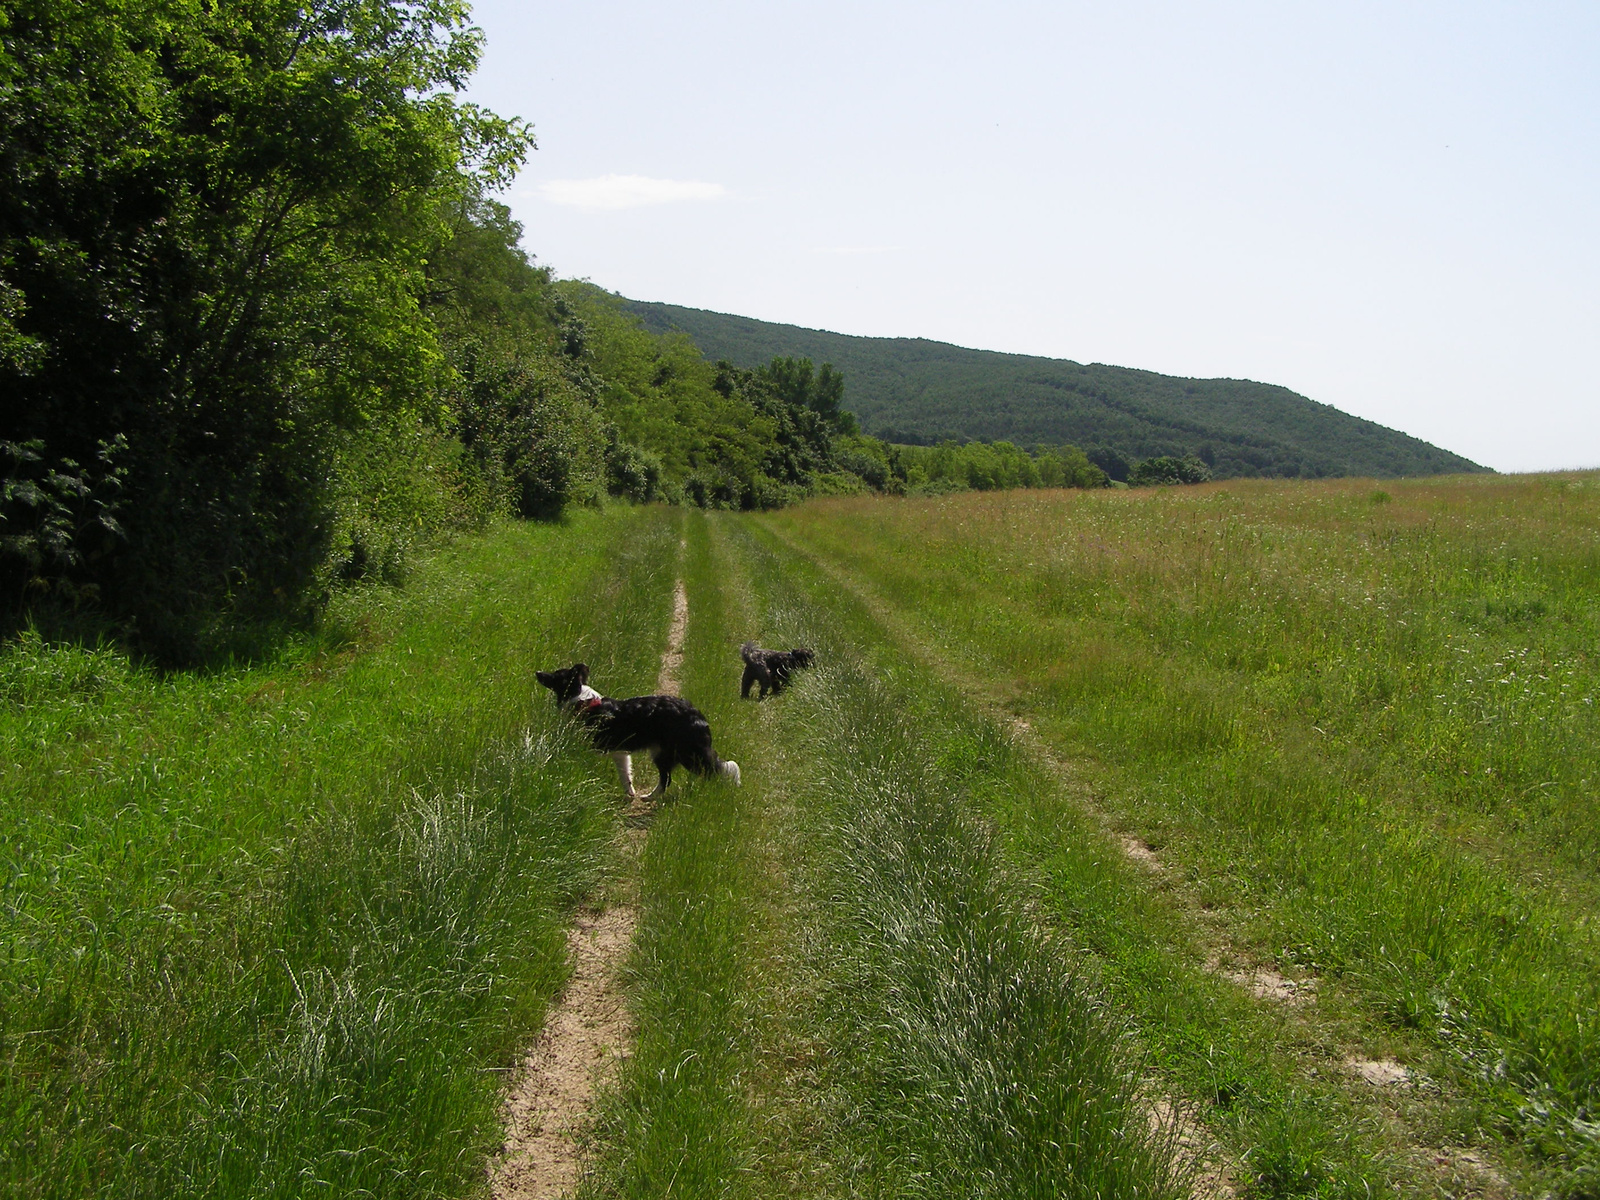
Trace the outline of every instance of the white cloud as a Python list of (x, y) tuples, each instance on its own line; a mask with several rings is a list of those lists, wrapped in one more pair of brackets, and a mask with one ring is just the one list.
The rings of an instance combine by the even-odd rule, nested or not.
[(547, 181), (535, 193), (551, 203), (590, 210), (615, 210), (682, 201), (719, 199), (727, 193), (722, 185), (700, 181), (656, 179), (642, 176), (613, 174), (592, 179)]

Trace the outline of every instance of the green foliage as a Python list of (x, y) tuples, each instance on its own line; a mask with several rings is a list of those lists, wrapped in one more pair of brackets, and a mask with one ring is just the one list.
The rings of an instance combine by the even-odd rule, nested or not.
[(419, 304), (429, 249), (446, 239), (446, 199), (505, 182), (532, 142), (523, 126), (453, 100), (477, 58), (479, 38), (453, 0), (206, 4), (185, 0), (140, 4), (40, 0), (0, 10), (0, 274), (0, 390), (12, 399), (0, 416), (0, 439), (36, 448), (40, 467), (66, 477), (122, 438), (121, 542), (104, 554), (94, 545), (39, 560), (8, 552), (0, 561), (9, 595), (37, 582), (95, 586), (152, 650), (172, 658), (198, 652), (197, 617), (206, 613), (301, 605), (328, 556), (342, 445), (348, 436), (386, 423), (444, 425), (437, 384), (443, 366), (438, 341)]
[[(849, 474), (856, 488), (865, 488), (850, 462), (888, 483), (881, 453), (870, 463), (860, 456), (862, 439), (852, 438), (853, 420), (843, 408), (844, 379), (829, 363), (818, 368), (806, 360), (781, 359), (752, 370), (707, 361), (686, 337), (652, 334), (605, 293), (586, 284), (562, 283), (554, 288), (559, 302), (571, 313), (569, 343), (590, 373), (600, 410), (613, 428), (607, 468), (613, 494), (680, 501), (701, 507), (747, 509), (779, 507), (835, 485), (825, 479)], [(849, 463), (840, 460), (841, 446), (846, 447)]]
[(402, 582), (409, 565), (438, 532), (479, 525), (496, 510), (495, 497), (480, 474), (467, 463), (460, 443), (419, 421), (399, 418), (349, 434), (334, 456), (336, 485), (330, 501), (331, 553), (323, 567), (324, 593), (332, 582), (368, 579), (393, 584)]
[(850, 381), (850, 408), (864, 428), (891, 442), (933, 444), (947, 440), (1008, 441), (1021, 445), (1071, 443), (1082, 447), (1115, 480), (1127, 477), (1116, 462), (1161, 456), (1200, 457), (1219, 479), (1246, 476), (1319, 477), (1348, 475), (1409, 476), (1483, 470), (1472, 462), (1420, 440), (1349, 415), (1280, 387), (1241, 380), (1177, 378), (1119, 367), (967, 349), (922, 339), (854, 337), (670, 305), (625, 301), (655, 332), (682, 331), (709, 356), (752, 368), (777, 356), (802, 356), (835, 364)]
[(1107, 475), (1075, 446), (1040, 447), (1030, 452), (1003, 441), (994, 443), (947, 441), (936, 447), (898, 445), (891, 448), (894, 464), (908, 491), (936, 494), (967, 489), (979, 491), (1047, 487), (1092, 488), (1108, 486)]
[(247, 647), (251, 629), (307, 619), (341, 579), (397, 579), (422, 543), (500, 512), (541, 519), (612, 496), (739, 509), (777, 508), (811, 495), (1103, 484), (1100, 471), (1072, 447), (1026, 453), (1007, 443), (900, 450), (861, 433), (838, 366), (786, 354), (743, 365), (708, 361), (686, 336), (652, 334), (616, 300), (585, 284), (558, 284), (518, 246), (522, 229), (490, 194), (509, 180), (533, 144), (528, 128), (458, 100), (481, 44), (459, 0), (356, 0), (122, 3), (38, 0), (0, 7), (0, 388), (18, 400), (0, 413), (0, 602), (13, 622), (34, 606), (100, 604), (122, 634), (165, 662), (212, 658)]
[(1130, 468), (1126, 482), (1132, 487), (1195, 484), (1209, 481), (1212, 475), (1205, 463), (1194, 457), (1159, 456), (1138, 461)]
[[(110, 552), (126, 536), (116, 518), (124, 470), (116, 461), (127, 444), (121, 436), (100, 447), (97, 466), (85, 469), (69, 458), (52, 465), (44, 461), (45, 444), (37, 439), (21, 445), (0, 440), (0, 555), (22, 565), (24, 586), (36, 589), (54, 587), (70, 602), (95, 597), (98, 590), (92, 582), (79, 591), (72, 579), (79, 569)], [(11, 599), (25, 602), (26, 595)]]
[(830, 363), (781, 356), (749, 369), (707, 360), (682, 333), (653, 333), (617, 298), (584, 283), (562, 283), (555, 291), (579, 315), (584, 362), (591, 364), (603, 412), (615, 428), (610, 458), (627, 463), (637, 451), (660, 465), (658, 482), (647, 487), (613, 478), (612, 494), (654, 496), (708, 508), (765, 509), (781, 507), (808, 496), (1023, 487), (1096, 487), (1106, 485), (1106, 475), (1074, 446), (1044, 447), (1028, 452), (1006, 443), (951, 443), (931, 448), (895, 445), (860, 433), (847, 401), (845, 376)]
[(808, 409), (821, 417), (836, 430), (848, 434), (857, 433), (854, 415), (842, 409), (844, 394), (844, 376), (829, 363), (825, 363), (817, 370), (809, 359), (777, 357), (757, 370), (757, 374), (776, 397), (793, 409)]
[(490, 492), (516, 515), (551, 518), (570, 503), (595, 503), (606, 489), (612, 442), (598, 408), (599, 385), (587, 358), (587, 330), (552, 287), (549, 271), (533, 265), (518, 245), (522, 230), (504, 205), (474, 193), (453, 208), (450, 237), (429, 262), (425, 310), (438, 330), (449, 369), (442, 393), (453, 415), (452, 429), (467, 447)]
[(608, 440), (605, 456), (608, 489), (612, 494), (637, 503), (643, 503), (662, 497), (662, 463), (657, 455), (621, 441), (614, 426), (608, 428)]

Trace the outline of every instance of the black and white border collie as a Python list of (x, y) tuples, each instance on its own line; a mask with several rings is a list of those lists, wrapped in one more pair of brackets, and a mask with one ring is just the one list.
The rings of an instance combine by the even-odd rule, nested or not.
[(641, 696), (619, 700), (606, 698), (588, 685), (589, 668), (582, 662), (561, 670), (535, 672), (539, 683), (553, 691), (559, 707), (573, 712), (588, 729), (594, 749), (610, 754), (616, 765), (624, 791), (629, 799), (635, 799), (630, 752), (648, 752), (660, 773), (659, 783), (646, 799), (655, 799), (667, 788), (673, 768), (681, 767), (703, 776), (720, 775), (739, 785), (740, 773), (737, 763), (720, 759), (713, 749), (710, 725), (700, 711), (681, 697), (662, 694)]
[(761, 649), (749, 641), (741, 646), (740, 653), (745, 665), (741, 688), (741, 698), (746, 698), (753, 683), (759, 683), (759, 699), (764, 699), (769, 691), (776, 693), (788, 684), (790, 675), (793, 671), (810, 667), (814, 658), (814, 652), (806, 647), (783, 651)]

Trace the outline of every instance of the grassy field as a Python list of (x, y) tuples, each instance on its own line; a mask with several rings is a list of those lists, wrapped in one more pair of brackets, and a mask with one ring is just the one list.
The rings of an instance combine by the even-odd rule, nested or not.
[(598, 670), (641, 689), (654, 675), (668, 607), (676, 538), (665, 513), (620, 510), (559, 526), (510, 528), (440, 556), (406, 589), (346, 596), (321, 637), (268, 664), (202, 675), (154, 676), (112, 651), (49, 647), (25, 638), (0, 658), (4, 898), (0, 910), (1, 1192), (34, 1196), (462, 1195), (477, 1187), (495, 1132), (498, 1075), (565, 976), (564, 914), (604, 868), (616, 817), (605, 790), (543, 704), (531, 709), (534, 667), (583, 646)]
[[(1324, 1008), (1355, 1004), (1344, 1025), (1375, 1051), (1395, 1053), (1463, 1100), (1435, 1134), (1461, 1139), (1478, 1123), (1522, 1145), (1558, 1192), (1591, 1196), (1599, 1186), (1595, 1116), (1600, 1094), (1600, 952), (1594, 925), (1600, 821), (1591, 797), (1599, 772), (1600, 480), (1570, 477), (1287, 486), (1262, 482), (1145, 493), (969, 496), (915, 503), (813, 505), (768, 519), (798, 553), (814, 555), (971, 694), (1031, 722), (1048, 745), (1079, 768), (1089, 804), (1157, 850), (1206, 922), (1252, 958), (1321, 984)], [(1067, 885), (1056, 896), (1064, 919), (1103, 939), (1104, 915), (1096, 895)], [(1035, 837), (1031, 857), (1045, 867), (1057, 849)]]
[[(698, 782), (656, 816), (643, 869), (641, 930), (634, 960), (640, 1042), (599, 1134), (601, 1151), (590, 1194), (644, 1196), (1177, 1196), (1183, 1191), (1168, 1129), (1152, 1131), (1138, 1054), (1067, 946), (1054, 944), (1025, 916), (987, 831), (962, 802), (971, 778), (987, 777), (986, 740), (958, 700), (918, 728), (897, 717), (887, 695), (938, 686), (925, 676), (885, 681), (875, 667), (892, 653), (856, 613), (843, 615), (815, 579), (793, 579), (741, 520), (692, 516), (687, 563), (691, 615), (684, 689), (711, 716), (722, 752), (746, 764), (745, 787)], [(759, 705), (737, 699), (737, 643), (753, 635), (814, 644), (830, 664), (791, 696)], [(1006, 786), (1029, 786), (1015, 771)]]
[[(481, 1195), (503, 1074), (565, 978), (563, 930), (576, 903), (627, 894), (639, 912), (626, 978), (638, 1043), (597, 1109), (584, 1196), (1176, 1196), (1226, 1187), (1243, 1196), (1600, 1196), (1596, 825), (1600, 478), (1567, 477), (1299, 484), (1255, 482), (1144, 492), (971, 494), (916, 501), (836, 499), (764, 516), (621, 508), (472, 539), (437, 557), (405, 588), (344, 596), (321, 634), (267, 663), (204, 675), (153, 676), (112, 652), (17, 641), (0, 654), (5, 956), (0, 959), (2, 1190), (21, 1196)], [(678, 577), (690, 596), (681, 690), (706, 712), (745, 786), (677, 777), (638, 857), (626, 853), (613, 772), (551, 710), (531, 671), (583, 657), (609, 695), (653, 688)], [(815, 646), (820, 665), (765, 703), (738, 700), (738, 643)], [(1361, 1061), (1403, 1065), (1404, 1080), (1373, 1086), (1351, 1067)]]

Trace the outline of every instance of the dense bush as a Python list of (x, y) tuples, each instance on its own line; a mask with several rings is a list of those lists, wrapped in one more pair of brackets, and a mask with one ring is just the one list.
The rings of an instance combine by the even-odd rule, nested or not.
[(947, 441), (935, 447), (891, 446), (891, 464), (907, 489), (914, 491), (991, 490), (1010, 488), (1055, 487), (1095, 488), (1107, 486), (1108, 476), (1075, 446), (1041, 447), (1030, 452), (1007, 442), (984, 443)]
[(779, 359), (752, 371), (706, 360), (692, 343), (680, 336), (652, 334), (604, 292), (580, 282), (555, 285), (556, 301), (568, 315), (570, 353), (593, 387), (600, 411), (611, 428), (611, 444), (605, 452), (607, 482), (612, 494), (639, 499), (660, 498), (704, 507), (746, 509), (780, 507), (815, 492), (818, 478), (850, 468), (838, 462), (839, 447), (853, 428), (853, 417), (843, 408), (844, 378), (827, 363), (819, 367), (804, 359)]
[[(27, 589), (36, 582), (58, 581), (61, 598), (70, 603), (96, 598), (98, 587), (85, 583), (86, 595), (73, 584), (73, 577), (115, 549), (125, 536), (116, 516), (121, 504), (122, 469), (117, 460), (127, 444), (121, 437), (101, 445), (96, 463), (83, 467), (70, 457), (47, 463), (45, 442), (36, 439), (20, 445), (0, 440), (0, 558), (16, 564), (10, 581)], [(25, 591), (10, 598), (18, 605), (27, 602)]]
[(605, 457), (607, 486), (611, 494), (638, 503), (663, 497), (661, 460), (656, 455), (620, 440), (615, 427), (608, 428), (608, 440)]
[(1192, 484), (1210, 481), (1211, 473), (1204, 462), (1194, 457), (1159, 456), (1142, 460), (1133, 465), (1129, 471), (1127, 481), (1130, 487)]
[[(37, 0), (0, 9), (0, 392), (0, 438), (27, 451), (8, 455), (1, 568), (6, 595), (97, 591), (151, 649), (172, 658), (200, 652), (210, 613), (293, 609), (305, 603), (328, 560), (350, 484), (339, 468), (369, 431), (445, 428), (438, 383), (446, 364), (420, 301), (429, 251), (449, 239), (454, 200), (506, 180), (532, 143), (525, 128), (454, 100), (476, 60), (479, 39), (459, 3), (362, 0), (219, 3)], [(73, 515), (40, 508), (27, 485), (34, 478), (83, 480)], [(81, 508), (114, 477), (119, 484), (114, 528)]]
[(453, 234), (430, 261), (424, 309), (437, 330), (449, 368), (442, 393), (453, 418), (452, 427), (503, 509), (522, 516), (547, 518), (558, 514), (568, 503), (595, 503), (606, 490), (609, 465), (608, 431), (599, 411), (600, 384), (593, 372), (586, 326), (554, 289), (549, 270), (533, 265), (519, 245), (522, 230), (505, 206), (478, 194), (464, 200), (453, 215)]

